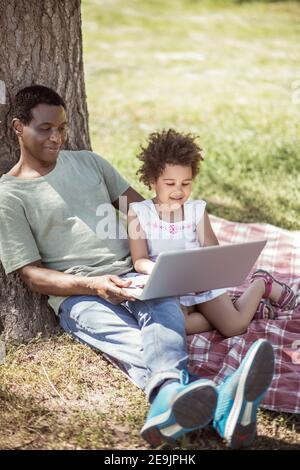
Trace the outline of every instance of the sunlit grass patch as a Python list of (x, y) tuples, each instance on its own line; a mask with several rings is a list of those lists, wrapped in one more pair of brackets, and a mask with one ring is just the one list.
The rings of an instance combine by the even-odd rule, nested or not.
[[(151, 131), (170, 127), (196, 133), (206, 151), (206, 158), (201, 175), (195, 186), (194, 197), (207, 199), (211, 213), (234, 220), (266, 222), (292, 229), (299, 229), (299, 149), (300, 106), (292, 102), (292, 84), (300, 75), (299, 59), (300, 53), (300, 7), (298, 2), (217, 2), (177, 1), (153, 2), (132, 0), (128, 2), (98, 2), (85, 0), (83, 5), (85, 66), (93, 148), (114, 163), (139, 191), (148, 196), (146, 189), (139, 183), (135, 174), (138, 167), (136, 157), (137, 149)], [(224, 208), (217, 203), (226, 200)]]

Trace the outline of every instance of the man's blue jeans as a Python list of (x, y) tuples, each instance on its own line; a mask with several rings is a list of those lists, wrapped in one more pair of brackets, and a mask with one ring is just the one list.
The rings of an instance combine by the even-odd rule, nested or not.
[(174, 298), (146, 301), (130, 301), (116, 306), (97, 296), (71, 296), (64, 301), (60, 308), (60, 323), (64, 330), (80, 341), (104, 353), (117, 362), (120, 366), (138, 386), (144, 390), (148, 397), (154, 389), (167, 379), (179, 379), (181, 371), (187, 368), (187, 352), (184, 319), (178, 299)]

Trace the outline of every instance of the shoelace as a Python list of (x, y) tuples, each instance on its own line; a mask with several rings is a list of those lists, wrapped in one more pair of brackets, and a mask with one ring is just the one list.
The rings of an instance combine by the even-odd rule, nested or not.
[(187, 370), (185, 369), (184, 369), (180, 371), (180, 383), (183, 385), (187, 385), (189, 382), (189, 374)]

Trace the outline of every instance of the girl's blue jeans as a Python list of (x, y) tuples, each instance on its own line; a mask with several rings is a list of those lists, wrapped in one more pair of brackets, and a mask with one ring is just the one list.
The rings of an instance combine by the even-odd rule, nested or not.
[(179, 299), (173, 298), (145, 301), (130, 301), (123, 304), (114, 305), (98, 296), (70, 296), (60, 305), (60, 324), (64, 330), (78, 340), (104, 353), (121, 367), (138, 386), (143, 389), (149, 398), (152, 391), (167, 379), (179, 379), (181, 371), (187, 368), (187, 351), (184, 318), (179, 303)]

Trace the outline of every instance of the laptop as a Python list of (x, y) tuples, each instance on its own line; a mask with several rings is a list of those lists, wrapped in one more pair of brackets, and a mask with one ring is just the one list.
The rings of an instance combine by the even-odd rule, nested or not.
[(133, 296), (141, 300), (145, 300), (196, 293), (221, 288), (226, 288), (241, 285), (245, 280), (250, 271), (267, 242), (267, 240), (258, 241), (226, 245), (221, 245), (178, 251), (173, 251), (161, 253), (158, 257), (151, 275), (137, 275), (134, 277), (130, 274), (123, 277), (131, 279), (132, 283), (130, 287), (123, 289)]

